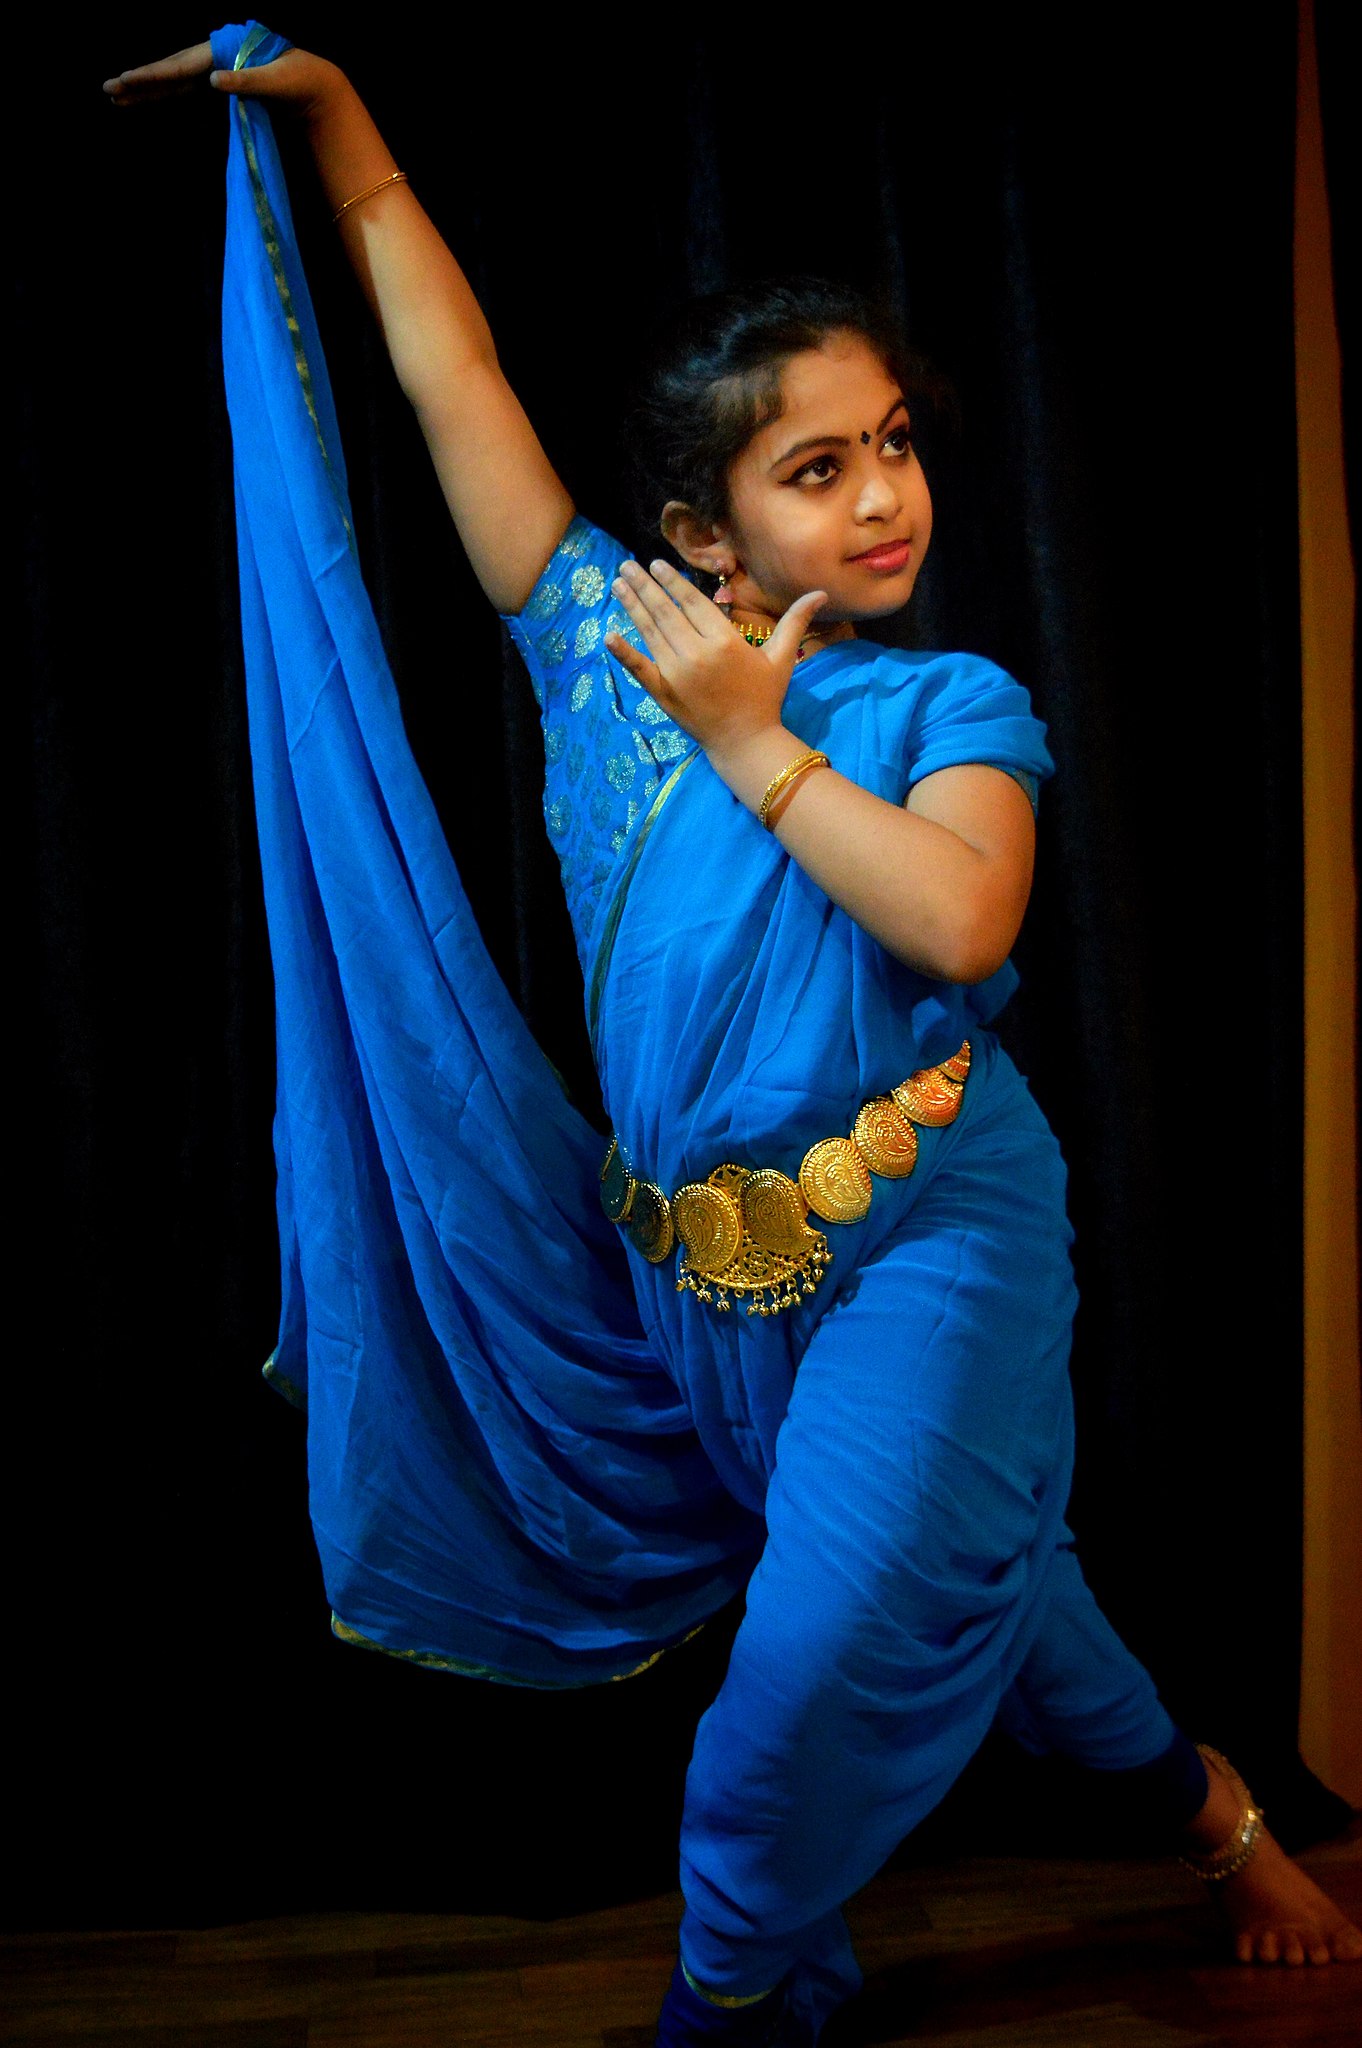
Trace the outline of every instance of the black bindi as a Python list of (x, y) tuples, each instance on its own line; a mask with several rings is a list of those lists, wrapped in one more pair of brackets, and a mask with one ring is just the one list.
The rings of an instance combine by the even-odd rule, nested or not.
[(868, 445), (872, 438), (871, 433), (863, 431), (860, 437), (862, 445)]

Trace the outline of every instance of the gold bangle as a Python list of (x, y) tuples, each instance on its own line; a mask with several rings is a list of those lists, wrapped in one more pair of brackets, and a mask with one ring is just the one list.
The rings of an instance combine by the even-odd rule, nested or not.
[(759, 821), (769, 830), (773, 830), (769, 814), (775, 799), (796, 779), (812, 769), (832, 766), (827, 755), (818, 750), (811, 750), (797, 758), (776, 775), (766, 789), (756, 812)]
[(399, 183), (408, 182), (408, 174), (402, 171), (396, 171), (348, 199), (333, 215), (333, 224), (337, 223), (349, 210), (386, 188)]

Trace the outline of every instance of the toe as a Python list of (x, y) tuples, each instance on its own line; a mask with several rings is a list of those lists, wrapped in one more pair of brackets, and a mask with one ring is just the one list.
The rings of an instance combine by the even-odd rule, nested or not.
[(1279, 1946), (1278, 1937), (1275, 1930), (1268, 1930), (1259, 1936), (1257, 1947), (1258, 1960), (1265, 1963), (1276, 1963), (1279, 1958)]
[(1362, 1958), (1362, 1931), (1348, 1922), (1335, 1936), (1333, 1943), (1333, 1956), (1337, 1961), (1356, 1961)]
[(1309, 1944), (1309, 1959), (1315, 1965), (1326, 1964), (1332, 1961), (1332, 1953), (1327, 1941), (1319, 1937), (1314, 1937)]
[(1253, 1947), (1253, 1936), (1247, 1931), (1240, 1931), (1236, 1937), (1235, 1947), (1237, 1960), (1242, 1963), (1249, 1964), (1254, 1960)]
[(1282, 1960), (1289, 1966), (1301, 1966), (1304, 1961), (1304, 1949), (1300, 1936), (1293, 1930), (1288, 1930), (1282, 1938)]

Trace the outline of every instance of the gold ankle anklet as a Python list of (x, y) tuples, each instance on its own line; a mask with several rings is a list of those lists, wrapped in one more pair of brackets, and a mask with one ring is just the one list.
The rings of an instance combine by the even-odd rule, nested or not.
[(1204, 1883), (1218, 1884), (1236, 1875), (1248, 1864), (1255, 1852), (1264, 1827), (1264, 1816), (1243, 1780), (1222, 1754), (1208, 1745), (1196, 1744), (1204, 1763), (1214, 1767), (1228, 1782), (1241, 1803), (1241, 1813), (1232, 1833), (1218, 1849), (1205, 1854), (1180, 1854), (1179, 1861)]

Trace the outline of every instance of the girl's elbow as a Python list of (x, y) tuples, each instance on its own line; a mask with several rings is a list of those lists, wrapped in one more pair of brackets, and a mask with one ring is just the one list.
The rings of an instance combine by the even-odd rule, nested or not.
[(954, 984), (973, 986), (988, 980), (1005, 964), (1017, 934), (1017, 924), (1010, 918), (1001, 918), (995, 913), (981, 912), (959, 922), (949, 935), (939, 978)]

